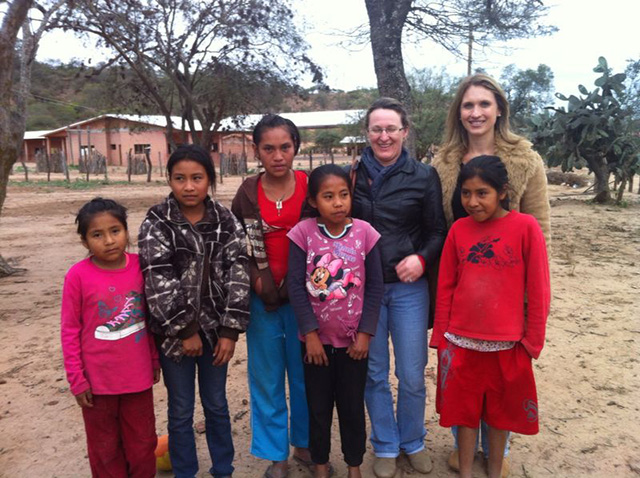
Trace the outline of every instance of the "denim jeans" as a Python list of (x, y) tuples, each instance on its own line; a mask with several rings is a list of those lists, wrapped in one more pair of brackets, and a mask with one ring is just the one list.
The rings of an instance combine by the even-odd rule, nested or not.
[(181, 362), (176, 362), (159, 353), (164, 380), (168, 395), (168, 414), (169, 452), (175, 478), (195, 478), (198, 471), (198, 463), (193, 425), (193, 420), (195, 401), (195, 382), (197, 369), (199, 391), (205, 417), (206, 436), (209, 452), (213, 465), (209, 472), (216, 478), (231, 476), (234, 470), (232, 464), (234, 456), (230, 419), (226, 395), (227, 365), (217, 367), (213, 367), (213, 352), (208, 340), (201, 335), (203, 346), (203, 354), (198, 357), (182, 357)]
[[(484, 457), (488, 459), (489, 453), (489, 449), (488, 426), (485, 421), (480, 421), (480, 428), (476, 442), (476, 452), (478, 448), (478, 440), (481, 440), (482, 449)], [(455, 449), (458, 449), (457, 426), (452, 426), (451, 430), (455, 443)], [(506, 440), (504, 455), (505, 457), (509, 455), (509, 451), (510, 431), (507, 436), (507, 442)]]
[[(426, 399), (425, 372), (427, 361), (429, 295), (426, 278), (412, 283), (386, 283), (376, 334), (371, 341), (369, 355), (369, 367), (365, 395), (365, 399), (371, 423), (371, 442), (376, 456), (384, 458), (396, 457), (402, 451), (409, 455), (423, 450), (426, 433), (424, 422)], [(395, 361), (395, 374), (398, 380), (397, 410), (394, 414), (394, 405), (389, 381), (390, 365), (388, 337), (392, 339)]]
[[(307, 448), (309, 441), (309, 418), (306, 398), (302, 357), (297, 322), (290, 304), (285, 304), (274, 311), (266, 312), (263, 301), (252, 292), (250, 307), (251, 318), (247, 334), (248, 364), (248, 373), (251, 402), (251, 426), (252, 430), (251, 453), (260, 458), (275, 461), (282, 461), (288, 458), (290, 444), (295, 447)], [(289, 393), (289, 408), (287, 402), (285, 375), (288, 379)]]

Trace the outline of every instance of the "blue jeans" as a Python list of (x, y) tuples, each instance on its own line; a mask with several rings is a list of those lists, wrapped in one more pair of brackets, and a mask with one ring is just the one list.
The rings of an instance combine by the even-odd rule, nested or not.
[[(478, 438), (480, 439), (484, 456), (484, 457), (488, 459), (489, 453), (489, 449), (488, 426), (485, 422), (481, 420), (480, 424), (480, 428), (476, 442), (476, 452), (478, 448)], [(451, 431), (454, 438), (455, 444), (455, 449), (458, 449), (457, 426), (452, 426)], [(504, 457), (508, 456), (509, 452), (510, 431), (507, 436), (507, 440), (505, 446)]]
[[(376, 334), (370, 343), (368, 376), (365, 392), (365, 399), (371, 423), (371, 442), (376, 456), (384, 458), (397, 457), (401, 450), (407, 454), (417, 453), (423, 449), (426, 432), (424, 421), (426, 401), (425, 370), (427, 362), (428, 340), (428, 319), (429, 297), (426, 278), (412, 283), (386, 283)], [(389, 382), (390, 360), (388, 339), (390, 335), (392, 340), (395, 360), (395, 374), (398, 380), (397, 410), (394, 414), (394, 404)]]
[[(289, 444), (295, 447), (307, 448), (309, 441), (309, 418), (306, 398), (302, 357), (297, 322), (290, 304), (283, 305), (274, 311), (266, 312), (263, 301), (252, 292), (250, 307), (251, 318), (247, 334), (248, 362), (248, 373), (251, 402), (251, 422), (252, 432), (251, 453), (260, 458), (275, 461), (283, 461), (289, 457)], [(285, 376), (287, 376), (289, 389), (289, 408), (287, 404)]]
[(213, 352), (208, 340), (201, 336), (203, 344), (203, 354), (198, 357), (182, 357), (181, 362), (176, 362), (159, 353), (164, 380), (168, 393), (168, 414), (169, 452), (175, 478), (195, 478), (198, 471), (198, 463), (193, 425), (193, 418), (195, 402), (195, 383), (197, 366), (200, 398), (204, 411), (207, 443), (213, 466), (209, 472), (216, 478), (231, 476), (234, 470), (233, 464), (234, 450), (226, 392), (227, 365), (217, 367), (213, 367)]

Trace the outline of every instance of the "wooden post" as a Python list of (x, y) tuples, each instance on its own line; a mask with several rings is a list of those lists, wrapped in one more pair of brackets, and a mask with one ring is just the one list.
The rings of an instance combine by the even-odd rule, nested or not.
[(122, 152), (121, 144), (118, 144), (119, 163), (120, 167), (121, 166), (123, 165), (123, 161)]
[(150, 147), (144, 149), (145, 159), (146, 157), (147, 169), (148, 169), (147, 174), (147, 182), (151, 182), (151, 173), (152, 165), (150, 157)]
[(62, 154), (61, 159), (62, 163), (63, 171), (65, 175), (67, 184), (68, 183), (70, 183), (70, 175), (68, 166), (66, 153), (64, 151), (60, 153)]
[(45, 151), (44, 153), (46, 162), (47, 170), (47, 181), (50, 182), (51, 168), (50, 156), (49, 155), (45, 147)]
[(128, 182), (131, 183), (132, 165), (132, 152), (131, 147), (128, 152), (127, 159), (127, 170)]
[(25, 176), (25, 182), (29, 182), (28, 171), (28, 169), (26, 163), (26, 159), (28, 159), (28, 146), (26, 142), (24, 142), (24, 146), (22, 154), (20, 160), (21, 158), (21, 163), (23, 167)]
[(69, 148), (69, 152), (71, 159), (71, 165), (75, 164), (74, 159), (74, 157), (73, 148), (71, 135), (72, 131), (68, 127), (66, 131), (67, 133), (67, 137), (65, 141), (68, 140)]

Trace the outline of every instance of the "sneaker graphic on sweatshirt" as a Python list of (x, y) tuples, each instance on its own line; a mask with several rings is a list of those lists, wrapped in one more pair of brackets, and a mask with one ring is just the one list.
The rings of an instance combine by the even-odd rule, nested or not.
[(94, 334), (95, 339), (115, 341), (126, 337), (136, 332), (145, 328), (144, 315), (142, 305), (142, 296), (134, 292), (130, 292), (126, 297), (124, 306), (119, 314), (104, 324), (97, 327)]

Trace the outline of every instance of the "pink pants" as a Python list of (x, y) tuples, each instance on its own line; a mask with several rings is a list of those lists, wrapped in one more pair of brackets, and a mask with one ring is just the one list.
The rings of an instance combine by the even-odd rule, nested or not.
[(87, 437), (88, 455), (93, 478), (154, 478), (156, 473), (155, 449), (157, 441), (152, 389), (151, 388), (142, 392), (117, 395), (93, 395), (93, 407), (82, 409)]

